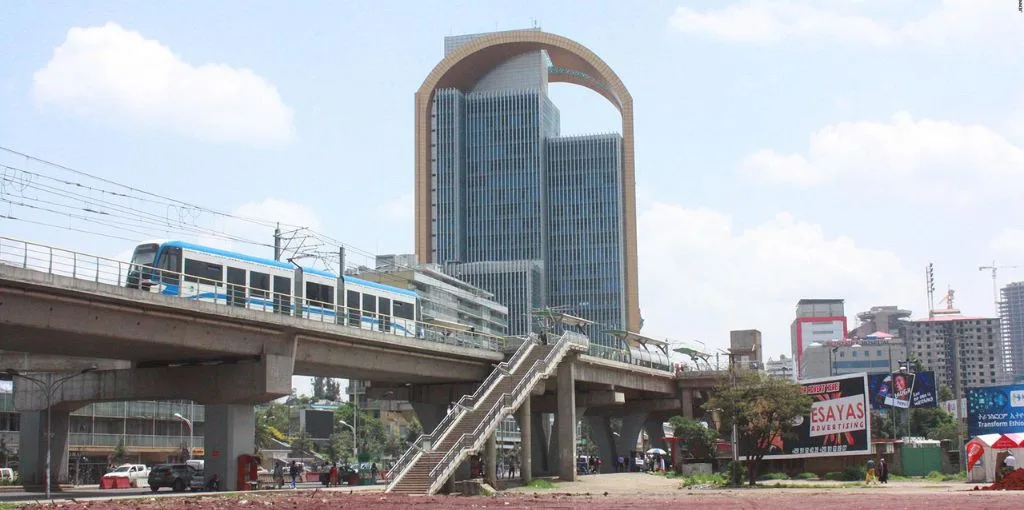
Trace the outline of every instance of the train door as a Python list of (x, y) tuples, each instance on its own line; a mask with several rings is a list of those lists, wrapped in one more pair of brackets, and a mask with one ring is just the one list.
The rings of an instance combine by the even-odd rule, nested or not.
[(380, 327), (381, 331), (390, 332), (391, 330), (391, 300), (383, 297), (379, 297), (379, 309), (378, 311), (380, 319)]
[(376, 329), (375, 326), (378, 321), (377, 310), (377, 297), (371, 294), (363, 293), (362, 298), (362, 309), (364, 313), (363, 315), (368, 319), (368, 325), (369, 329)]
[(239, 307), (246, 307), (246, 271), (240, 268), (228, 267), (226, 272), (227, 288), (227, 299), (229, 305)]
[(348, 320), (348, 326), (361, 327), (360, 298), (360, 294), (358, 291), (348, 290), (346, 292), (346, 304)]
[(292, 311), (291, 304), (291, 293), (292, 287), (291, 282), (291, 278), (278, 276), (273, 276), (273, 284), (274, 296), (273, 300), (274, 306), (274, 313), (285, 314), (291, 315)]

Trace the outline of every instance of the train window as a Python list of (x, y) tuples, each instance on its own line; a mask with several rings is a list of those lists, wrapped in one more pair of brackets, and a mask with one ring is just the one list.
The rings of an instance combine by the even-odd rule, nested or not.
[(251, 289), (251, 295), (257, 297), (267, 297), (270, 286), (270, 278), (269, 274), (250, 271), (249, 276), (249, 285)]
[(244, 269), (228, 267), (226, 272), (228, 302), (231, 306), (242, 307), (246, 307), (246, 294), (245, 289), (246, 277)]
[(312, 302), (313, 306), (333, 305), (334, 301), (334, 287), (332, 286), (310, 282), (306, 282), (305, 293), (306, 300)]
[(367, 312), (375, 313), (377, 311), (376, 307), (377, 301), (377, 297), (373, 295), (364, 293), (362, 296), (362, 309)]
[(348, 309), (348, 325), (357, 327), (361, 325), (361, 314), (359, 313), (360, 305), (360, 293), (357, 291), (348, 290), (346, 293), (346, 302)]
[(219, 285), (223, 283), (223, 266), (207, 262), (185, 259), (184, 264), (184, 281), (213, 285)]
[(162, 280), (165, 285), (179, 285), (181, 269), (181, 248), (177, 247), (168, 247), (163, 250), (159, 257), (158, 267), (161, 269)]
[(397, 318), (412, 320), (415, 319), (414, 314), (414, 304), (398, 301), (393, 301), (393, 316)]

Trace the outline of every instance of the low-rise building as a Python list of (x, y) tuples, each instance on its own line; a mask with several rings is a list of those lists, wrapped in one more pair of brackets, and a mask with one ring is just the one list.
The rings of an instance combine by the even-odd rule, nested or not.
[(852, 339), (814, 343), (805, 350), (801, 365), (801, 379), (808, 379), (864, 372), (871, 374), (876, 373), (891, 373), (899, 369), (899, 360), (906, 360), (907, 350), (903, 340), (886, 333), (877, 333), (861, 339)]

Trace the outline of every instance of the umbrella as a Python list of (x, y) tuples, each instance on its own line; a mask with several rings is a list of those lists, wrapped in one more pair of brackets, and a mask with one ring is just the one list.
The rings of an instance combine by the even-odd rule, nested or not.
[(647, 454), (661, 455), (665, 455), (667, 453), (665, 450), (658, 448), (652, 448), (646, 451)]

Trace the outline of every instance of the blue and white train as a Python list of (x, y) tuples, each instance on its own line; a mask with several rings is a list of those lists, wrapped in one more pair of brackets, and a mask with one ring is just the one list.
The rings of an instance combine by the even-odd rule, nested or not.
[[(338, 288), (338, 275), (311, 268), (297, 268), (291, 264), (180, 241), (145, 242), (135, 248), (125, 286), (162, 294), (288, 315), (299, 315), (311, 319), (333, 322), (405, 336), (417, 336), (418, 302), (416, 292), (344, 275), (344, 297)], [(295, 303), (298, 295), (301, 303)]]

